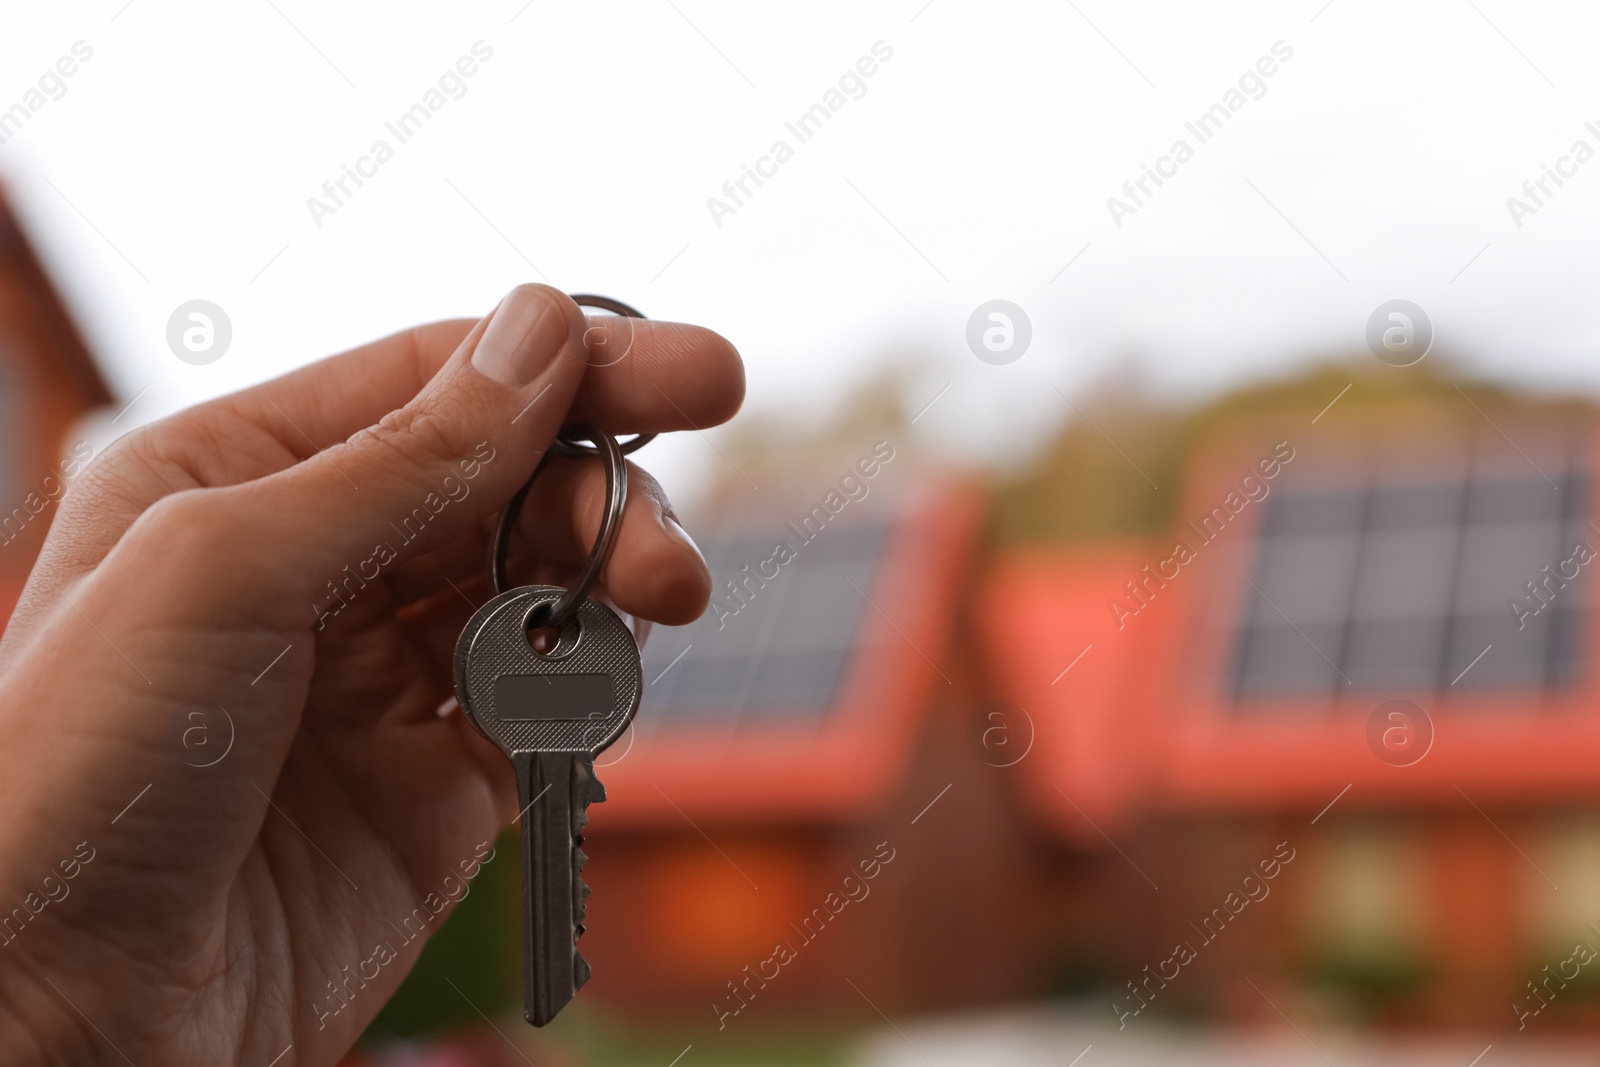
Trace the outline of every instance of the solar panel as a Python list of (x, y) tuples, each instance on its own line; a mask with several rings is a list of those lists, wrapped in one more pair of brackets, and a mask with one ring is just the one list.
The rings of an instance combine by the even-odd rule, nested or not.
[(1320, 484), (1282, 485), (1267, 498), (1241, 617), (1236, 625), (1230, 684), (1236, 699), (1330, 695), (1337, 692), (1460, 689), (1537, 691), (1570, 683), (1576, 671), (1580, 620), (1591, 593), (1585, 553), (1600, 548), (1600, 537), (1586, 522), (1589, 478), (1576, 447), (1562, 454), (1541, 454), (1539, 463), (1406, 471), (1404, 462), (1383, 463), (1367, 476), (1349, 470)]
[[(770, 533), (746, 529), (701, 544), (714, 578), (713, 605), (699, 620), (685, 627), (656, 627), (644, 649), (645, 681), (639, 721), (671, 728), (681, 724), (709, 725), (817, 723), (833, 706), (858, 644), (863, 613), (873, 611), (861, 594), (870, 596), (888, 536), (889, 521), (841, 517), (803, 544), (790, 528), (774, 523)], [(794, 554), (786, 563), (775, 547), (781, 542)]]

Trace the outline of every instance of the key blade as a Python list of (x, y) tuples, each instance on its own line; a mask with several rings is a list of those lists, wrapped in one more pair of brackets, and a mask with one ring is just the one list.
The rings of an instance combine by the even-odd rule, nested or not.
[(540, 1028), (553, 1020), (591, 976), (589, 964), (577, 953), (576, 940), (581, 936), (589, 889), (580, 876), (587, 858), (581, 849), (588, 804), (604, 800), (604, 790), (594, 774), (592, 759), (587, 754), (568, 752), (536, 752), (519, 754), (515, 759), (523, 808), (525, 969), (524, 980), (525, 1019)]
[(577, 877), (574, 832), (574, 801), (580, 776), (577, 762), (582, 756), (568, 752), (519, 753), (515, 758), (524, 813), (522, 820), (524, 863), (524, 1004), (526, 1020), (534, 1026), (544, 1027), (570, 1002), (578, 987), (575, 940), (578, 922), (572, 885)]

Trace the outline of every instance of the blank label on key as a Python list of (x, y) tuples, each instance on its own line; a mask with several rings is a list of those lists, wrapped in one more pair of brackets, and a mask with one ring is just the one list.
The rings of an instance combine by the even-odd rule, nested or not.
[(613, 709), (613, 679), (609, 674), (506, 675), (495, 679), (495, 709), (499, 719), (515, 721), (532, 720), (576, 720), (605, 718)]

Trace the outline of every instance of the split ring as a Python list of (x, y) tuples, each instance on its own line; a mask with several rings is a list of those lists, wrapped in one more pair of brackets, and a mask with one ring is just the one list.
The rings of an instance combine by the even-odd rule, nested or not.
[[(594, 307), (611, 312), (617, 316), (640, 319), (647, 318), (639, 310), (623, 302), (606, 296), (591, 294), (572, 294), (571, 299), (580, 306)], [(572, 432), (574, 427), (564, 427), (562, 433), (552, 442), (551, 451), (568, 458), (577, 458), (600, 455), (600, 450), (594, 446), (573, 441), (571, 436), (583, 436)], [(639, 435), (619, 445), (623, 455), (629, 455), (654, 439), (656, 434), (648, 433)]]
[[(609, 433), (591, 426), (580, 424), (567, 428), (573, 436), (591, 442), (579, 455), (599, 455), (605, 465), (606, 499), (596, 540), (575, 587), (564, 594), (541, 620), (530, 620), (535, 627), (560, 627), (573, 617), (596, 583), (615, 541), (627, 496), (627, 473), (624, 449)], [(535, 481), (557, 451), (553, 448), (545, 454), (531, 476), (508, 502), (500, 514), (492, 546), (490, 565), (492, 586), (496, 596), (508, 589), (507, 561), (511, 536), (523, 504)]]

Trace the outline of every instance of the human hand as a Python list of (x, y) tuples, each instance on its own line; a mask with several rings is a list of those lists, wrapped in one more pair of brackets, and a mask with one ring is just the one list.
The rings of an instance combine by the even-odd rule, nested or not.
[[(632, 350), (611, 366), (588, 365), (583, 314), (569, 298), (546, 286), (519, 286), (486, 319), (417, 327), (127, 435), (83, 473), (65, 499), (0, 648), (0, 780), (8, 813), (0, 827), (0, 1056), (6, 1063), (262, 1064), (333, 1064), (397, 988), (426, 941), (404, 924), (421, 907), (431, 934), (517, 804), (511, 764), (458, 713), (447, 714), (455, 639), (476, 605), (488, 599), (485, 559), (495, 513), (526, 479), (563, 423), (586, 420), (617, 434), (700, 427), (729, 419), (744, 395), (740, 359), (724, 340), (700, 328), (632, 319)], [(630, 465), (629, 501), (601, 585), (619, 610), (672, 625), (693, 620), (707, 605), (711, 576), (654, 480)], [(600, 463), (555, 460), (528, 497), (514, 542), (512, 572), (525, 580), (560, 580), (584, 562), (599, 523), (605, 486)], [(205, 723), (221, 749), (227, 719), (236, 735), (225, 757), (185, 749), (184, 732)]]

